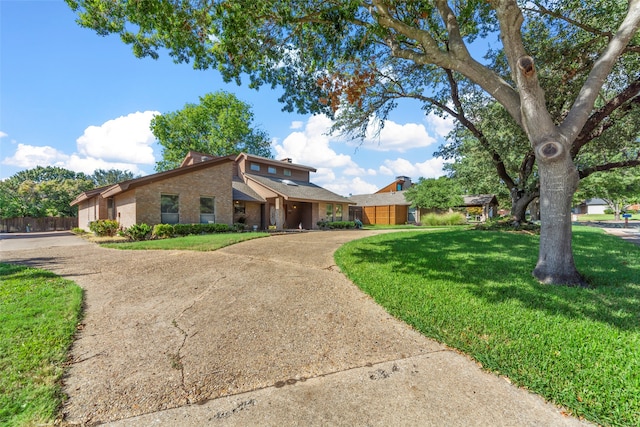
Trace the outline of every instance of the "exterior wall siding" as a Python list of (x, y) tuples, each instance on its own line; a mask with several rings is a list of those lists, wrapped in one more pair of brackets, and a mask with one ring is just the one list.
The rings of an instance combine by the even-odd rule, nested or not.
[(78, 204), (78, 227), (84, 229), (85, 231), (89, 231), (89, 223), (101, 219), (107, 219), (107, 200), (99, 196), (83, 201)]
[(116, 218), (120, 224), (120, 227), (127, 228), (137, 223), (146, 223), (149, 225), (156, 224), (139, 218), (136, 200), (136, 190), (131, 190), (114, 197), (114, 202), (116, 214)]
[(241, 217), (245, 217), (245, 224), (248, 229), (252, 229), (255, 224), (259, 230), (261, 227), (261, 203), (251, 202), (244, 202), (245, 206), (245, 213), (234, 213), (234, 223), (237, 223)]
[(145, 223), (149, 225), (153, 225), (161, 223), (160, 199), (162, 194), (179, 195), (179, 223), (200, 223), (200, 197), (215, 197), (215, 222), (233, 225), (233, 211), (231, 178), (233, 171), (233, 164), (229, 162), (219, 165), (151, 183), (122, 194), (116, 198), (116, 210), (120, 214), (119, 218), (123, 227), (127, 227), (137, 223)]

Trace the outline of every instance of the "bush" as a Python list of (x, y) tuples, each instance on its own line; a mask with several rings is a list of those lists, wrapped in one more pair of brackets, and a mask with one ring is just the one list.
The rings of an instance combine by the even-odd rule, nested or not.
[(151, 233), (152, 227), (144, 223), (139, 224), (135, 224), (124, 230), (124, 235), (134, 241), (139, 241), (146, 240)]
[(234, 223), (232, 227), (232, 231), (237, 232), (241, 232), (245, 230), (245, 224), (241, 222), (236, 222), (238, 223)]
[(348, 229), (355, 228), (355, 222), (351, 221), (333, 221), (335, 222), (331, 222), (328, 224), (329, 228), (334, 229)]
[(71, 232), (75, 234), (81, 235), (86, 233), (87, 232), (83, 229), (78, 227), (73, 227), (75, 228), (72, 228)]
[(175, 235), (182, 236), (198, 234), (213, 233), (218, 233), (227, 232), (232, 229), (226, 224), (221, 224), (215, 223), (213, 224), (174, 224), (173, 227)]
[(99, 220), (90, 222), (89, 227), (92, 232), (96, 235), (101, 237), (103, 236), (107, 236), (111, 237), (115, 236), (119, 228), (119, 223), (115, 220)]
[(440, 226), (457, 225), (461, 225), (466, 224), (466, 216), (459, 212), (452, 212), (454, 213), (441, 214), (429, 213), (422, 216), (421, 221), (422, 225), (433, 226)]
[(173, 225), (169, 224), (156, 224), (153, 228), (152, 234), (154, 238), (162, 239), (166, 238), (170, 238), (173, 237), (174, 233), (174, 229)]
[(605, 209), (604, 210), (604, 214), (614, 214), (614, 211), (612, 209), (608, 208), (607, 208)]

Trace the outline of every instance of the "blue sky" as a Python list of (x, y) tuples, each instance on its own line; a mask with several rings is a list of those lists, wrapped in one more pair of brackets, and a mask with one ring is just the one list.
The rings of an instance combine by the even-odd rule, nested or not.
[(415, 179), (442, 176), (442, 160), (432, 156), (452, 126), (450, 122), (434, 116), (425, 116), (417, 104), (407, 103), (395, 111), (386, 124), (379, 140), (367, 141), (360, 145), (349, 144), (326, 135), (331, 120), (323, 116), (305, 116), (282, 112), (277, 99), (280, 92), (264, 88), (258, 91), (223, 82), (216, 70), (196, 71), (188, 64), (176, 64), (166, 55), (157, 60), (135, 58), (130, 49), (116, 36), (102, 37), (76, 24), (74, 15), (63, 0), (0, 0), (0, 179), (6, 178), (21, 170), (52, 165), (90, 174), (97, 168), (129, 170), (142, 175), (154, 173), (154, 163), (161, 158), (161, 150), (149, 129), (149, 122), (154, 114), (176, 111), (207, 93), (225, 89), (253, 107), (255, 125), (266, 131), (272, 139), (272, 151), (275, 158), (291, 157), (294, 162), (314, 167), (319, 171), (310, 177), (313, 182), (342, 195), (370, 193), (393, 181), (399, 174)]

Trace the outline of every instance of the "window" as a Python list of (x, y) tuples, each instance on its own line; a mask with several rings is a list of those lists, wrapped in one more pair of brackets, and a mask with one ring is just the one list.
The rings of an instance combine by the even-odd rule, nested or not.
[(343, 207), (341, 204), (337, 204), (336, 206), (335, 213), (335, 221), (342, 221), (343, 219)]
[(161, 222), (165, 224), (175, 224), (179, 222), (179, 195), (161, 195)]
[(333, 204), (327, 204), (326, 207), (326, 216), (327, 221), (333, 221)]
[(107, 199), (107, 217), (109, 220), (113, 220), (115, 219), (114, 206), (114, 199), (111, 197)]
[(402, 191), (402, 185), (401, 183), (397, 183), (396, 188), (397, 191)]
[(239, 214), (244, 214), (246, 213), (245, 202), (243, 201), (235, 201), (234, 204), (234, 213)]
[(260, 164), (254, 163), (250, 163), (250, 170), (255, 171), (260, 171)]
[(215, 213), (214, 211), (215, 201), (214, 197), (200, 197), (200, 223), (215, 223)]
[(268, 173), (272, 174), (276, 174), (276, 168), (271, 166), (269, 166), (268, 169)]
[(291, 170), (289, 169), (284, 169), (284, 176), (291, 176)]

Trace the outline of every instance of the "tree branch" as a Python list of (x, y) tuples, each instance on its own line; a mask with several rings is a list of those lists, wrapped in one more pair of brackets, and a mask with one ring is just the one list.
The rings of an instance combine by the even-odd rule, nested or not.
[(600, 90), (606, 78), (611, 71), (617, 59), (640, 26), (640, 0), (630, 0), (627, 14), (617, 31), (601, 55), (596, 61), (590, 73), (566, 118), (560, 126), (560, 131), (567, 141), (572, 142), (576, 139), (587, 120)]
[[(622, 107), (627, 108), (634, 104), (640, 104), (640, 97), (636, 96), (640, 93), (640, 77), (616, 96), (591, 115), (583, 127), (573, 144), (571, 153), (574, 158), (583, 146), (595, 137), (600, 135), (602, 132), (593, 133), (597, 126), (605, 119), (610, 116), (613, 112)], [(631, 101), (627, 103), (630, 99)]]
[(618, 162), (614, 162), (595, 166), (588, 168), (579, 171), (579, 175), (580, 179), (585, 178), (593, 173), (597, 172), (606, 171), (619, 168), (631, 167), (635, 167), (640, 166), (640, 153), (637, 158)]

